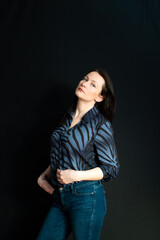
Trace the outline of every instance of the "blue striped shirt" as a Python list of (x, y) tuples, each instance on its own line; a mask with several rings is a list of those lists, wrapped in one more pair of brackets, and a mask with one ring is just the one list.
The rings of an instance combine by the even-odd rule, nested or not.
[(103, 173), (103, 177), (102, 181), (108, 182), (109, 181), (116, 177), (119, 171), (120, 165), (117, 153), (114, 137), (114, 131), (110, 121), (103, 116), (98, 109), (94, 106), (82, 117), (80, 122), (73, 127), (69, 129), (71, 125), (74, 111), (72, 110), (68, 111), (65, 120), (65, 122), (62, 126), (58, 127), (52, 132), (50, 140), (51, 181), (52, 184), (55, 185), (64, 186), (64, 184), (59, 183), (56, 177), (56, 172), (58, 168), (62, 170), (66, 169), (81, 170), (88, 170), (97, 167), (101, 168)]

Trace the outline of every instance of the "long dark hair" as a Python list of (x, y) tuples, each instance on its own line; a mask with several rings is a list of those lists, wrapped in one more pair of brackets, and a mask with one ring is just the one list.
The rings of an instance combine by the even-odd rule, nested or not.
[[(96, 107), (103, 115), (105, 117), (112, 123), (115, 112), (116, 106), (116, 101), (113, 86), (112, 82), (107, 72), (104, 70), (100, 68), (92, 68), (88, 73), (95, 71), (96, 72), (100, 74), (98, 75), (101, 75), (105, 81), (105, 83), (103, 87), (102, 88), (101, 95), (105, 96), (104, 97), (104, 100), (100, 102), (96, 102), (95, 105)], [(76, 108), (78, 97), (75, 95), (74, 95), (72, 103), (68, 110), (63, 115), (60, 119), (58, 126), (63, 125), (63, 124), (65, 121), (66, 115), (69, 110), (75, 110)]]

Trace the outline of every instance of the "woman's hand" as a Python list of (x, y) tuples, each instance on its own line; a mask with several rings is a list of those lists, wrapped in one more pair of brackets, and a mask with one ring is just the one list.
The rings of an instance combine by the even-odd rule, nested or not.
[(69, 169), (63, 170), (57, 169), (57, 175), (56, 173), (57, 179), (61, 184), (66, 184), (71, 183), (75, 181), (77, 181), (77, 171), (75, 170)]
[(54, 188), (52, 186), (47, 180), (48, 177), (47, 176), (45, 173), (42, 173), (37, 180), (38, 185), (43, 189), (50, 194), (52, 194), (54, 190)]

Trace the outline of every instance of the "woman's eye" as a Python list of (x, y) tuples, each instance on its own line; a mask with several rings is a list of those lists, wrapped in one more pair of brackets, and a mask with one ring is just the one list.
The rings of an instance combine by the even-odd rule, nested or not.
[(95, 84), (92, 83), (92, 86), (95, 87), (96, 87)]
[(88, 79), (86, 78), (82, 78), (86, 81), (88, 81)]

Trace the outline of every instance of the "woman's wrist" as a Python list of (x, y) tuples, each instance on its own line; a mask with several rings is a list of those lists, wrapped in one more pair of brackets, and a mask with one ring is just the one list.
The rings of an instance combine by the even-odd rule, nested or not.
[(76, 175), (75, 173), (75, 181), (79, 181), (83, 180), (82, 177), (82, 171), (77, 170), (76, 172), (75, 170)]

